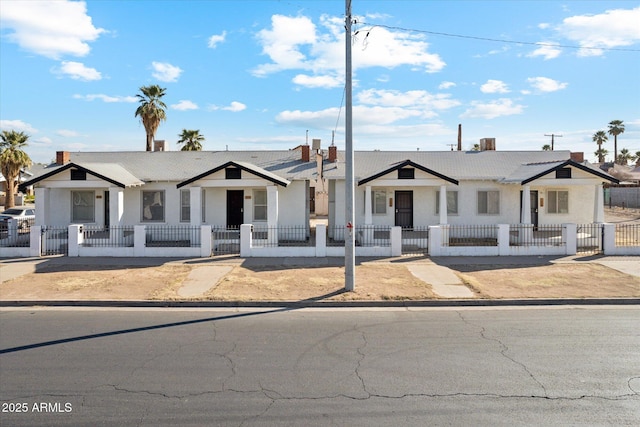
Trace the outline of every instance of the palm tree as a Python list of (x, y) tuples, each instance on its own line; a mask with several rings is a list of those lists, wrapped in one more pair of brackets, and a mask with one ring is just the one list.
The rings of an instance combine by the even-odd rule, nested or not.
[(594, 152), (594, 155), (598, 157), (598, 162), (603, 164), (605, 156), (608, 155), (608, 150), (607, 150), (603, 148), (598, 148), (598, 150)]
[(5, 208), (12, 208), (15, 204), (14, 194), (16, 193), (17, 180), (21, 169), (29, 166), (33, 163), (30, 158), (23, 149), (26, 147), (29, 136), (23, 132), (18, 132), (14, 130), (5, 131), (0, 134), (0, 171), (6, 180), (7, 190), (6, 195)]
[(551, 146), (548, 144), (546, 144), (542, 146), (542, 150), (545, 151), (551, 151)]
[(628, 149), (624, 148), (622, 149), (621, 149), (620, 153), (617, 158), (617, 163), (621, 165), (627, 165), (629, 161), (632, 161), (636, 158), (629, 151)]
[(605, 162), (604, 158), (604, 154), (598, 154), (599, 152), (602, 153), (602, 152), (607, 153), (605, 152), (607, 151), (602, 149), (602, 143), (606, 142), (608, 139), (607, 135), (606, 135), (605, 131), (601, 130), (595, 133), (592, 138), (592, 141), (596, 142), (598, 145), (598, 150), (596, 151), (596, 155), (598, 155), (598, 162), (601, 163)]
[(141, 94), (137, 94), (138, 99), (140, 104), (135, 112), (135, 117), (139, 117), (146, 131), (146, 151), (152, 151), (152, 145), (156, 131), (162, 121), (166, 120), (166, 106), (161, 98), (165, 95), (166, 88), (162, 88), (156, 84), (149, 86), (144, 86), (140, 87)]
[(614, 136), (614, 162), (617, 162), (617, 136), (625, 132), (625, 127), (622, 120), (613, 120), (608, 124), (609, 128), (608, 133)]
[(181, 149), (181, 151), (202, 151), (202, 142), (205, 140), (204, 136), (199, 133), (199, 130), (191, 130), (183, 129), (181, 134), (179, 134), (180, 139), (178, 140), (178, 144), (184, 144)]

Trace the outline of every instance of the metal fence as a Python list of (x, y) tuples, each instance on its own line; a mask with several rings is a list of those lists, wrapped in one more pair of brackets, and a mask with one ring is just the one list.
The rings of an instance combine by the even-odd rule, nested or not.
[(200, 247), (201, 243), (200, 239), (201, 233), (201, 226), (168, 226), (146, 226), (146, 247)]
[(429, 230), (428, 226), (421, 226), (423, 227), (403, 228), (401, 232), (402, 240), (402, 255), (423, 254), (428, 253), (428, 246)]
[(97, 226), (90, 226), (84, 225), (82, 228), (82, 241), (81, 246), (88, 247), (134, 247), (134, 226), (113, 226), (109, 227)]
[(306, 247), (315, 246), (315, 239), (312, 239), (310, 227), (304, 226), (278, 226), (270, 227), (266, 226), (254, 227), (252, 238), (254, 247)]
[(599, 223), (590, 223), (588, 224), (577, 224), (576, 229), (576, 242), (577, 246), (576, 248), (578, 253), (586, 253), (597, 254), (603, 252), (603, 243), (604, 225)]
[(42, 226), (41, 231), (41, 255), (68, 255), (68, 226)]
[(212, 255), (240, 255), (240, 226), (229, 226), (219, 225), (217, 226), (212, 226)]
[(615, 244), (617, 247), (636, 246), (640, 246), (640, 224), (624, 224), (620, 223), (615, 225)]
[(451, 225), (443, 227), (442, 240), (442, 246), (464, 246), (477, 247), (498, 246), (498, 226), (494, 225)]
[(512, 224), (510, 227), (510, 246), (566, 246), (566, 241), (563, 232), (563, 226), (555, 224), (553, 225), (541, 225), (535, 226), (531, 224)]
[(362, 247), (391, 247), (391, 227), (383, 225), (363, 225), (357, 226), (350, 232), (344, 225), (339, 226), (327, 227), (327, 236), (326, 243), (328, 247), (341, 247), (345, 246), (345, 239), (349, 232), (355, 233), (355, 245)]
[(16, 219), (12, 219), (7, 223), (0, 225), (0, 247), (30, 247), (30, 231), (31, 227), (35, 222), (35, 218), (29, 218), (20, 220)]

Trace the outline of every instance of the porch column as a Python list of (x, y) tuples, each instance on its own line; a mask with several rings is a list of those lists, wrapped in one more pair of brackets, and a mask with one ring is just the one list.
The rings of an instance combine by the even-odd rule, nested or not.
[(447, 197), (446, 186), (441, 184), (439, 194), (439, 207), (440, 224), (445, 226), (448, 222), (448, 214)]
[(50, 189), (46, 188), (36, 187), (35, 190), (35, 225), (39, 226), (43, 226), (49, 224), (49, 210), (51, 209), (50, 202)]
[(372, 201), (371, 186), (366, 186), (365, 189), (365, 225), (371, 225), (372, 223)]
[(594, 209), (594, 216), (593, 223), (604, 223), (604, 202), (603, 187), (601, 183), (595, 186)]
[(267, 186), (267, 226), (270, 228), (274, 228), (278, 226), (278, 189), (276, 185)]
[(531, 208), (530, 189), (530, 185), (524, 185), (522, 193), (522, 206), (520, 222), (523, 224), (531, 224)]
[(202, 226), (202, 211), (201, 207), (202, 199), (202, 191), (201, 187), (192, 187), (189, 189), (190, 193), (190, 226)]
[(124, 224), (122, 224), (124, 212), (124, 189), (119, 187), (109, 187), (109, 222), (110, 226), (120, 226)]

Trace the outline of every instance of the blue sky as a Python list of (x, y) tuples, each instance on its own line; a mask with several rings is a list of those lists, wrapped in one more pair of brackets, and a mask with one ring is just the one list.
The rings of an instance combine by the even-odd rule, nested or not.
[[(49, 162), (58, 150), (81, 151), (145, 150), (145, 130), (134, 116), (138, 88), (157, 83), (166, 89), (167, 119), (159, 128), (155, 139), (165, 139), (173, 151), (181, 129), (198, 129), (205, 137), (204, 150), (250, 150), (289, 149), (317, 137), (326, 148), (335, 130), (335, 144), (343, 150), (344, 138), (344, 1), (187, 1), (4, 1), (0, 2), (0, 128), (26, 131), (31, 137), (28, 152), (35, 162)], [(618, 149), (640, 150), (640, 1), (379, 1), (353, 0), (354, 31), (353, 44), (353, 133), (355, 150), (407, 150), (444, 151), (457, 141), (457, 126), (462, 123), (463, 149), (467, 149), (484, 137), (495, 137), (498, 150), (538, 150), (551, 139), (544, 134), (561, 134), (554, 148), (585, 152), (586, 158), (595, 162), (593, 134), (615, 119), (623, 120), (627, 131), (619, 137)], [(613, 140), (604, 146), (613, 153)]]

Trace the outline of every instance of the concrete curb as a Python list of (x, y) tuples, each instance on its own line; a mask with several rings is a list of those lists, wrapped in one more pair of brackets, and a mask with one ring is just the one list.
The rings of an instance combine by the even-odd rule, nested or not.
[(141, 301), (107, 300), (103, 301), (89, 300), (85, 301), (75, 300), (41, 300), (19, 301), (0, 301), (0, 308), (15, 307), (89, 307), (134, 308), (292, 308), (394, 308), (427, 307), (482, 307), (529, 306), (594, 305), (640, 305), (640, 298), (585, 298), (581, 299), (569, 298), (567, 299), (502, 299), (498, 300), (482, 299), (457, 299), (435, 300), (397, 301), (254, 301)]

